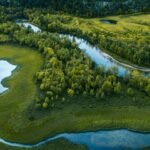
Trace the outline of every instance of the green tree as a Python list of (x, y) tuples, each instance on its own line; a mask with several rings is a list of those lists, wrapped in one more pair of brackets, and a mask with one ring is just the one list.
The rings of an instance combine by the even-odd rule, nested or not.
[(74, 97), (75, 92), (74, 94), (74, 90), (70, 89), (67, 90), (68, 95), (72, 97), (73, 95)]
[(45, 110), (46, 109), (48, 108), (48, 103), (44, 102), (42, 106)]
[(134, 92), (132, 88), (128, 88), (127, 90), (127, 94), (131, 96), (135, 95), (134, 94)]
[(114, 92), (118, 94), (121, 92), (121, 83), (119, 82), (115, 85), (114, 90)]

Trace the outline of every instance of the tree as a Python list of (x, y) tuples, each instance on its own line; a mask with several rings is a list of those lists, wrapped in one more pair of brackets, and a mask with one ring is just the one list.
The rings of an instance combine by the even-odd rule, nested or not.
[(106, 91), (106, 93), (110, 93), (113, 87), (111, 82), (106, 80), (103, 84), (102, 86), (102, 90), (105, 94)]
[(68, 89), (67, 92), (69, 96), (73, 97), (75, 93), (74, 94), (74, 90), (70, 89)]
[(46, 109), (48, 108), (48, 103), (44, 102), (42, 106), (45, 110)]
[(132, 88), (128, 88), (127, 90), (127, 94), (131, 96), (135, 95), (134, 94), (134, 92)]
[(121, 92), (121, 83), (119, 81), (114, 88), (114, 92), (118, 94)]
[(45, 98), (45, 103), (47, 103), (47, 105), (50, 101), (48, 97)]
[(145, 90), (150, 97), (150, 83), (146, 86)]

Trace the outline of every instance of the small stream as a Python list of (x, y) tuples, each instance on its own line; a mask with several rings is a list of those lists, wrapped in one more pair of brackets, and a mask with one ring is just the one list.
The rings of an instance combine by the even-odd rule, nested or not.
[(16, 66), (11, 64), (8, 62), (4, 60), (0, 60), (0, 94), (1, 94), (6, 91), (8, 90), (8, 88), (3, 86), (2, 83), (2, 81), (6, 78), (7, 78), (12, 75), (12, 70), (13, 72), (16, 68)]

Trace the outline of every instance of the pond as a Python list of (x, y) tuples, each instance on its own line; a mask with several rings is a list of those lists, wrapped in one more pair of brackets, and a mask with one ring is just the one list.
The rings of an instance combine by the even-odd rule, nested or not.
[(12, 75), (12, 70), (13, 72), (16, 68), (16, 66), (11, 64), (8, 62), (4, 60), (0, 60), (0, 94), (1, 94), (7, 90), (8, 90), (8, 88), (3, 86), (2, 83), (2, 81)]
[(117, 21), (115, 20), (107, 20), (104, 19), (100, 20), (102, 23), (107, 24), (115, 24), (113, 25), (117, 24)]
[(106, 150), (110, 150), (114, 149), (115, 150), (132, 149), (134, 150), (143, 148), (150, 147), (150, 133), (145, 133), (133, 132), (126, 129), (122, 129), (118, 130), (113, 130), (92, 132), (78, 133), (67, 133), (59, 134), (54, 137), (49, 137), (51, 138), (46, 139), (35, 144), (24, 144), (14, 143), (0, 139), (0, 142), (7, 145), (16, 147), (27, 148), (39, 147), (40, 146), (48, 143), (49, 142), (62, 138), (66, 139), (71, 142), (75, 144), (85, 145), (89, 150), (101, 150), (99, 149)]

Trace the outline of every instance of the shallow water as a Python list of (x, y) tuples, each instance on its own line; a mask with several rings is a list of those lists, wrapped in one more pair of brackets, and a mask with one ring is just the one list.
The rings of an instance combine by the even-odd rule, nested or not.
[(124, 129), (120, 130), (116, 130), (100, 131), (94, 132), (76, 133), (65, 133), (57, 135), (57, 136), (46, 139), (35, 144), (25, 144), (13, 143), (0, 139), (0, 142), (7, 145), (17, 147), (27, 148), (38, 147), (52, 141), (62, 138), (64, 138), (75, 144), (85, 145), (89, 150), (124, 150), (128, 148), (132, 149), (133, 150), (141, 149), (146, 147), (150, 147), (150, 133), (142, 133), (134, 132)]
[(11, 76), (13, 70), (15, 70), (16, 66), (11, 64), (8, 62), (4, 60), (0, 60), (0, 94), (6, 91), (7, 89), (8, 91), (8, 88), (3, 86), (2, 83), (3, 80), (8, 77)]

